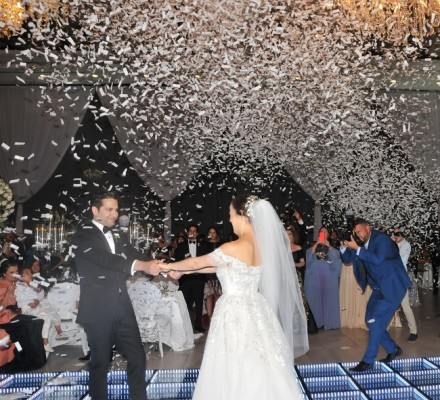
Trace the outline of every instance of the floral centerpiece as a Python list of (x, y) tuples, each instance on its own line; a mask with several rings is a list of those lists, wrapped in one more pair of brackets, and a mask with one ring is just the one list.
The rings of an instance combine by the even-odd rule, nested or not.
[(6, 221), (8, 216), (14, 211), (15, 206), (15, 202), (13, 198), (13, 193), (10, 187), (4, 180), (0, 178), (0, 226)]

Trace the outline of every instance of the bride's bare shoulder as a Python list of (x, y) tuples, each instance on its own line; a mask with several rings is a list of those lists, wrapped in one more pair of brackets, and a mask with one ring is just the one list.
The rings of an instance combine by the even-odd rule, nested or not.
[(223, 253), (229, 256), (234, 257), (250, 265), (252, 261), (253, 255), (253, 247), (252, 243), (246, 240), (238, 239), (238, 240), (226, 243), (221, 246)]

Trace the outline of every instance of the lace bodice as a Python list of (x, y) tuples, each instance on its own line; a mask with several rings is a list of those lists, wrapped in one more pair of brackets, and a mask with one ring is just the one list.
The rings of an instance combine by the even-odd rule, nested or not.
[(222, 290), (224, 295), (244, 295), (248, 296), (253, 293), (257, 293), (261, 274), (261, 269), (258, 267), (250, 266), (234, 257), (224, 254), (221, 249), (217, 249), (210, 254), (210, 256), (214, 261), (217, 266), (217, 276), (221, 282)]

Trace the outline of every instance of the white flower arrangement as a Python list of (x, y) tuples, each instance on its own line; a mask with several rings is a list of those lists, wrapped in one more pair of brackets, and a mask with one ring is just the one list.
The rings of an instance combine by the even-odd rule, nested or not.
[(14, 210), (15, 206), (15, 202), (13, 199), (13, 195), (12, 191), (10, 187), (4, 180), (0, 178), (0, 222), (4, 222), (7, 218)]

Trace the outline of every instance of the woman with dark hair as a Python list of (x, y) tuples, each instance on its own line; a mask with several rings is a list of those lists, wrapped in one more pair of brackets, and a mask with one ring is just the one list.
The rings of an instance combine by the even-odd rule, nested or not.
[(318, 328), (323, 328), (327, 330), (334, 329), (339, 329), (341, 325), (340, 316), (339, 283), (339, 279), (342, 267), (342, 263), (339, 251), (329, 245), (329, 233), (327, 227), (321, 227), (319, 233), (318, 240), (312, 247), (307, 250), (306, 259), (306, 268), (304, 286), (306, 298), (315, 319)]
[(196, 272), (217, 273), (223, 289), (223, 294), (217, 303), (206, 343), (204, 356), (193, 399), (203, 400), (236, 399), (282, 400), (301, 399), (302, 394), (292, 369), (294, 358), (305, 354), (308, 350), (307, 322), (295, 271), (288, 238), (282, 224), (270, 203), (253, 195), (246, 195), (235, 198), (230, 205), (230, 221), (239, 239), (224, 244), (208, 255), (184, 260), (173, 264), (163, 265), (163, 271), (169, 271), (172, 277)]
[[(46, 362), (46, 356), (41, 333), (42, 331), (43, 321), (32, 316), (21, 315), (17, 305), (15, 296), (16, 282), (20, 275), (18, 275), (18, 265), (15, 259), (5, 259), (1, 261), (0, 272), (0, 303), (3, 308), (0, 311), (0, 342), (5, 343), (1, 346), (0, 359), (0, 373), (11, 373), (36, 369), (42, 367)], [(10, 342), (6, 341), (8, 335), (10, 338)], [(23, 350), (17, 350), (20, 346)], [(19, 346), (15, 345), (18, 341)]]
[[(8, 322), (13, 319), (17, 314), (9, 308), (16, 305), (14, 294), (16, 278), (14, 275), (18, 274), (18, 265), (12, 265), (16, 262), (9, 262), (8, 259), (2, 259), (0, 267), (0, 304), (2, 308), (0, 311), (0, 323), (3, 324)], [(0, 329), (0, 340), (2, 344), (0, 346), (0, 370), (6, 364), (10, 362), (14, 359), (14, 353), (15, 345), (9, 340), (9, 336), (4, 329)]]
[[(209, 274), (207, 277), (207, 281), (205, 284), (204, 298), (204, 302), (207, 318), (211, 319), (216, 301), (218, 300), (222, 293), (221, 286), (216, 274)], [(217, 230), (213, 225), (208, 228), (207, 240), (206, 240), (209, 253), (213, 251), (224, 243), (219, 235)]]
[(308, 334), (318, 333), (318, 329), (314, 318), (306, 299), (304, 291), (305, 262), (305, 258), (304, 251), (302, 247), (299, 243), (299, 236), (295, 229), (291, 227), (286, 228), (286, 232), (290, 242), (290, 247), (295, 265), (298, 281), (301, 291), (302, 298), (304, 305), (307, 318)]

